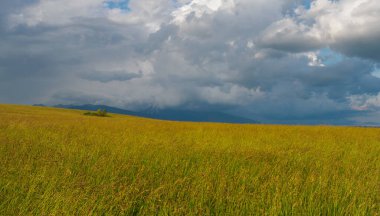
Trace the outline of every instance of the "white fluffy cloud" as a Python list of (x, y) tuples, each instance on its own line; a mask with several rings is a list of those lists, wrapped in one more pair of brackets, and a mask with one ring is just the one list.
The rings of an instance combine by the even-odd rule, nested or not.
[(31, 5), (25, 8), (17, 13), (13, 13), (10, 18), (13, 25), (21, 24), (25, 24), (29, 26), (34, 26), (40, 24), (62, 25), (73, 21), (72, 19), (83, 17), (97, 17), (102, 16), (103, 8), (103, 0), (83, 0), (79, 1), (75, 0), (40, 0), (39, 2)]
[(274, 23), (268, 27), (261, 39), (263, 46), (265, 46), (281, 50), (296, 52), (312, 50), (328, 46), (346, 55), (372, 59), (380, 61), (380, 55), (378, 51), (380, 47), (378, 41), (380, 37), (380, 4), (375, 0), (341, 0), (337, 1), (327, 0), (317, 0), (312, 2), (311, 8), (307, 10), (302, 5), (295, 10), (295, 15), (290, 17), (286, 17)]
[(349, 97), (351, 104), (352, 108), (356, 110), (364, 111), (371, 110), (376, 110), (380, 108), (380, 93), (376, 95), (369, 95), (365, 94), (361, 95), (353, 95)]
[(180, 24), (183, 22), (185, 22), (189, 15), (190, 16), (194, 16), (198, 18), (199, 18), (206, 14), (211, 14), (219, 10), (232, 11), (235, 6), (234, 1), (232, 0), (193, 0), (183, 5), (182, 5), (176, 9), (172, 12), (173, 20), (174, 23)]

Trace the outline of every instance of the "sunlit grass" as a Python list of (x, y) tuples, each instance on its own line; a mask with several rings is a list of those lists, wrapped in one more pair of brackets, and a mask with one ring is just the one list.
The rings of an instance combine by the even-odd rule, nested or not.
[(82, 111), (7, 105), (0, 105), (0, 215), (41, 215), (136, 214), (150, 215), (154, 214), (233, 215), (379, 215), (380, 189), (380, 129), (372, 128), (326, 127), (243, 125), (200, 123), (184, 123), (152, 120), (112, 114), (110, 118), (84, 116)]

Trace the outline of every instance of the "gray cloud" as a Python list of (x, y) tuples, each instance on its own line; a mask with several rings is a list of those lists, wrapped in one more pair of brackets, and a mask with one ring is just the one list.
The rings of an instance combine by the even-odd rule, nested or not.
[[(378, 112), (377, 99), (380, 88), (380, 79), (372, 75), (375, 63), (379, 60), (377, 39), (379, 34), (376, 26), (378, 15), (370, 6), (376, 8), (372, 1), (355, 9), (351, 16), (361, 22), (361, 29), (348, 34), (350, 27), (339, 13), (332, 24), (343, 26), (337, 33), (323, 21), (334, 16), (331, 11), (339, 11), (342, 7), (349, 8), (351, 1), (343, 0), (338, 3), (320, 0), (309, 10), (295, 6), (302, 1), (221, 0), (205, 1), (158, 1), (130, 0), (129, 12), (105, 8), (101, 1), (83, 1), (65, 0), (61, 1), (15, 1), (11, 3), (1, 2), (0, 49), (0, 101), (7, 103), (80, 103), (106, 104), (135, 110), (150, 107), (164, 108), (173, 107), (224, 111), (246, 116), (266, 122), (359, 124), (362, 118), (366, 122), (369, 115)], [(330, 63), (318, 50), (327, 46), (343, 55), (339, 61)]]
[(380, 6), (376, 0), (342, 0), (338, 1), (324, 0), (318, 0), (313, 2), (310, 10), (307, 10), (301, 6), (295, 10), (294, 14), (279, 20), (268, 26), (259, 40), (262, 46), (292, 52), (301, 52), (319, 49), (328, 46), (337, 51), (349, 56), (360, 57), (366, 59), (371, 59), (379, 62), (380, 58), (379, 51), (380, 27), (379, 23), (380, 19)]
[(273, 49), (296, 53), (299, 52), (305, 52), (318, 49), (325, 46), (325, 42), (318, 37), (318, 35), (313, 34), (312, 27), (305, 24), (296, 20), (290, 18), (286, 18), (271, 24), (262, 34), (260, 38), (259, 36), (258, 43), (262, 48), (273, 48)]
[(127, 81), (135, 78), (139, 78), (143, 75), (142, 74), (141, 72), (136, 73), (121, 71), (95, 71), (91, 72), (81, 73), (79, 76), (80, 78), (91, 81), (97, 81), (105, 83), (115, 81)]

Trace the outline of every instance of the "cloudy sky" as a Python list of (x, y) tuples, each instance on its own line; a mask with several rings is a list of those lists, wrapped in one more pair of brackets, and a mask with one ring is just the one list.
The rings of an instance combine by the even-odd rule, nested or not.
[(35, 104), (104, 104), (134, 110), (153, 108), (172, 108), (202, 110), (216, 110), (237, 114), (268, 123), (349, 124), (380, 125), (380, 3), (375, 0), (174, 0), (3, 0), (0, 3), (0, 103)]

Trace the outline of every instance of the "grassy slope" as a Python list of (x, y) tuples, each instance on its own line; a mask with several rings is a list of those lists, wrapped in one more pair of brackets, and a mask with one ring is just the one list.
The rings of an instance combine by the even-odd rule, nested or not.
[(311, 215), (328, 214), (379, 215), (380, 173), (380, 129), (372, 128), (278, 126), (166, 122), (118, 115), (107, 118), (83, 116), (82, 111), (7, 105), (0, 105), (0, 215), (29, 214), (40, 215), (105, 213), (110, 214), (158, 213), (163, 214), (256, 214), (263, 215), (294, 214)]

